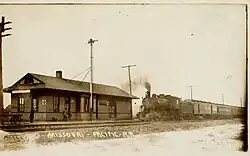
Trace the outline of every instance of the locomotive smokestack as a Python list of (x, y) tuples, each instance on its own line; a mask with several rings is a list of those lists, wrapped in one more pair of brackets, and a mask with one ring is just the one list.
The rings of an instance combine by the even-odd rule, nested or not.
[(146, 97), (148, 97), (149, 99), (150, 95), (150, 91), (146, 91)]
[(151, 86), (149, 82), (145, 82), (145, 84), (144, 84), (146, 89), (147, 89), (146, 93), (148, 97), (151, 97)]

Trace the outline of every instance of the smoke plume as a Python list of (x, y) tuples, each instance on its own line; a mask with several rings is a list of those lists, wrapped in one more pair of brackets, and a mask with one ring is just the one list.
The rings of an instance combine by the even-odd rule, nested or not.
[(150, 91), (151, 89), (151, 85), (148, 80), (146, 76), (145, 78), (141, 78), (140, 80), (140, 84), (142, 84), (145, 88), (146, 89), (148, 90), (146, 91)]
[[(147, 77), (140, 77), (133, 79), (131, 83), (132, 83), (132, 91), (136, 91), (140, 86), (145, 88), (146, 90), (150, 92), (151, 90), (151, 84), (149, 82)], [(129, 83), (127, 82), (123, 84), (121, 84), (121, 88), (126, 91), (129, 91)]]

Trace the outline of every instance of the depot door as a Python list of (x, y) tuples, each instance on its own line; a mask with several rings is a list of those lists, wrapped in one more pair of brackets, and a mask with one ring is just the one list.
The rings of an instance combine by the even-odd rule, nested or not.
[(111, 119), (116, 118), (116, 102), (115, 101), (111, 101), (109, 105), (109, 118)]
[(65, 109), (66, 107), (69, 114), (70, 112), (70, 97), (66, 97), (65, 100)]

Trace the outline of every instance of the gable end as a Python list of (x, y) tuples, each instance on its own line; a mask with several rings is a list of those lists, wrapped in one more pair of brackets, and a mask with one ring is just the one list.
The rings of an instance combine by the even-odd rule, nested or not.
[(21, 85), (25, 85), (40, 84), (46, 84), (44, 82), (37, 78), (32, 75), (32, 74), (29, 73), (27, 74), (15, 83), (13, 86)]

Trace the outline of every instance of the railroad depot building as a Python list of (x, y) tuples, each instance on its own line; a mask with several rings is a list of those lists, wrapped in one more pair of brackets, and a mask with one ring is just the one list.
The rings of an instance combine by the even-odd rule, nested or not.
[(4, 92), (11, 93), (11, 106), (14, 106), (12, 111), (19, 112), (23, 113), (23, 120), (29, 120), (29, 116), (32, 105), (35, 110), (34, 121), (50, 121), (54, 119), (59, 120), (57, 121), (63, 120), (63, 112), (66, 108), (72, 113), (71, 120), (93, 120), (107, 120), (111, 119), (120, 120), (132, 119), (132, 99), (139, 99), (136, 97), (131, 95), (115, 86), (112, 86), (100, 84), (93, 84), (93, 102), (92, 113), (90, 113), (89, 98), (90, 100), (90, 87), (89, 82), (77, 81), (76, 80), (64, 79), (62, 76), (62, 71), (57, 71), (55, 77), (31, 73), (28, 73), (13, 85), (10, 87), (4, 89)]

